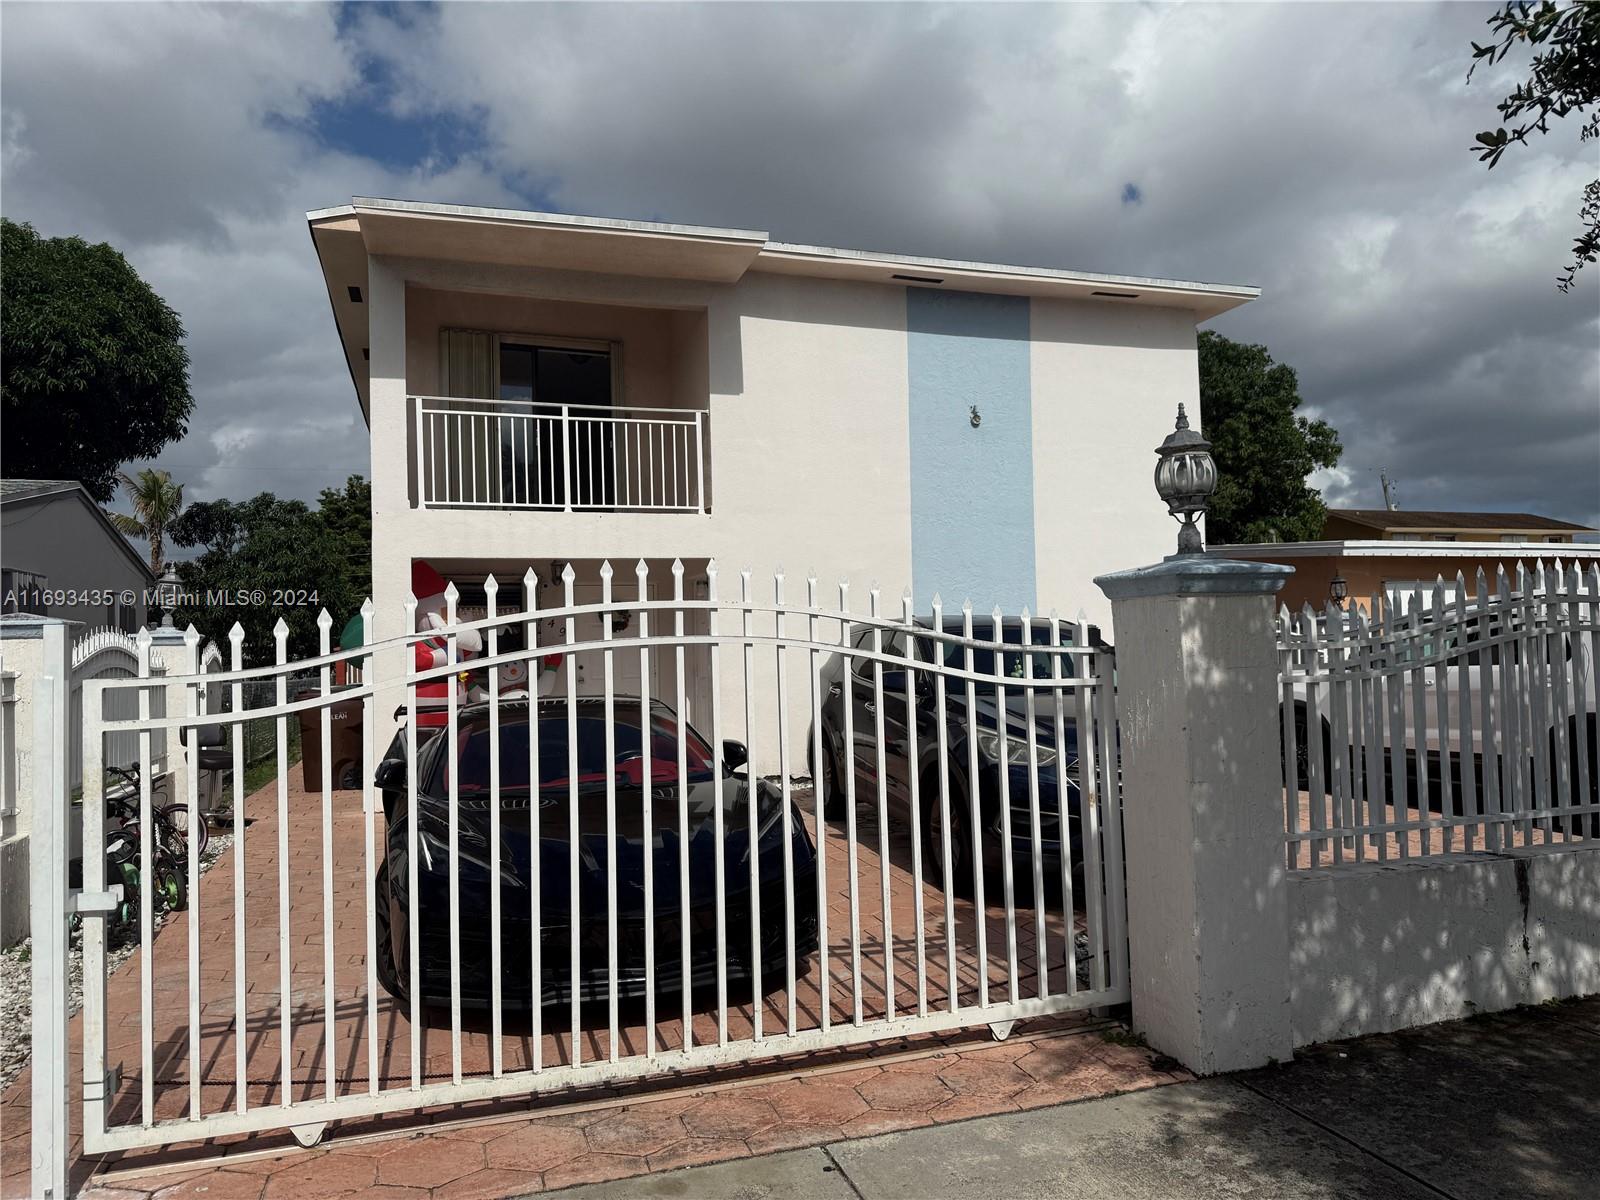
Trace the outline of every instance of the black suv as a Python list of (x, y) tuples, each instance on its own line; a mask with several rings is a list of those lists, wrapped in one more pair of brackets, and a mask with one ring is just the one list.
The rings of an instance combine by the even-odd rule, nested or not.
[[(994, 649), (973, 648), (970, 669), (989, 680), (973, 684), (970, 710), (966, 680), (946, 676), (944, 713), (953, 891), (970, 896), (980, 845), (986, 880), (1002, 864), (1001, 771), (1007, 775), (1013, 873), (1020, 891), (1031, 881), (1034, 850), (1028, 741), (1029, 689), (997, 681)], [(944, 807), (940, 802), (939, 711), (933, 671), (911, 671), (917, 759), (912, 763), (906, 670), (886, 661), (882, 666), (883, 767), (885, 799), (892, 820), (910, 821), (913, 772), (918, 780), (923, 866), (929, 880), (942, 883)], [(1055, 691), (1036, 689), (1032, 714), (1037, 757), (1039, 850), (1045, 881), (1059, 881), (1062, 869), (1061, 819), (1066, 814), (1074, 876), (1082, 872), (1077, 701), (1073, 691), (1062, 689), (1059, 715)], [(991, 617), (973, 621), (973, 638), (1018, 647), (1004, 652), (998, 673), (1006, 679), (1024, 680), (1031, 654), (1034, 679), (1075, 677), (1076, 657), (1022, 648), (1051, 645), (1050, 621), (1034, 618), (1025, 634), (1020, 618), (1004, 618), (996, 638)], [(878, 794), (876, 659), (855, 657), (849, 662), (856, 804), (876, 807)], [(823, 763), (814, 763), (814, 740), (808, 754), (830, 818), (844, 814), (846, 762), (844, 662), (839, 661), (824, 695), (821, 714)], [(915, 660), (966, 670), (967, 646), (927, 636), (932, 622), (921, 618), (916, 625), (880, 630), (884, 655), (903, 658), (913, 638)], [(854, 650), (873, 651), (875, 631), (866, 628), (851, 639)], [(943, 632), (961, 637), (962, 619), (945, 617)], [(1077, 627), (1062, 622), (1060, 644), (1071, 645)], [(1099, 650), (1110, 651), (1091, 626), (1089, 639)], [(1000, 691), (1004, 690), (1005, 739), (1002, 748)], [(973, 742), (976, 747), (976, 779), (971, 769)], [(973, 797), (977, 799), (977, 829), (973, 821)]]

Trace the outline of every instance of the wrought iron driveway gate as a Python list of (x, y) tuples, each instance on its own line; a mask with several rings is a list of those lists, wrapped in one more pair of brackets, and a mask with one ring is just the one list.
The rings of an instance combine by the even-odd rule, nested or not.
[[(141, 764), (164, 732), (181, 796), (197, 807), (202, 768), (231, 771), (231, 811), (216, 827), (233, 845), (208, 873), (193, 837), (182, 846), (188, 907), (164, 914), (153, 880), (161, 864), (150, 771), (140, 768), (136, 821), (138, 904), (121, 934), (104, 912), (85, 920), (84, 1147), (92, 1153), (287, 1127), (309, 1145), (332, 1120), (680, 1072), (969, 1026), (990, 1026), (1128, 999), (1113, 660), (1081, 624), (993, 614), (883, 612), (875, 590), (865, 614), (820, 602), (814, 578), (801, 604), (786, 601), (781, 573), (761, 599), (743, 572), (737, 599), (721, 598), (714, 564), (693, 599), (675, 563), (669, 598), (655, 598), (642, 562), (626, 589), (603, 568), (598, 604), (574, 604), (575, 574), (566, 568), (561, 607), (500, 613), (491, 578), (484, 617), (460, 620), (452, 590), (443, 623), (388, 641), (335, 651), (324, 612), (320, 655), (291, 663), (281, 621), (271, 663), (248, 667), (237, 628), (227, 671), (151, 679), (149, 636), (141, 637), (139, 676), (85, 684), (83, 891), (106, 894), (109, 823), (100, 770), (107, 739), (137, 737)], [(247, 795), (244, 726), (276, 723), (276, 781)], [(135, 960), (108, 978), (108, 935), (137, 941)], [(302, 786), (293, 779), (295, 731), (316, 768)], [(137, 716), (107, 718), (109, 695), (136, 696)], [(337, 688), (338, 663), (361, 665), (359, 684)], [(262, 680), (273, 681), (270, 704), (246, 705)], [(355, 743), (337, 731), (360, 716)]]

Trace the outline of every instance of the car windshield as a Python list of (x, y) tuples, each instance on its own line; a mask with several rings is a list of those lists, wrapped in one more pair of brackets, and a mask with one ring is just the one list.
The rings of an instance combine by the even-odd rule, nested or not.
[[(467, 795), (488, 791), (490, 778), (490, 731), (486, 718), (465, 724), (458, 734), (458, 794)], [(540, 718), (537, 754), (540, 788), (568, 786), (571, 761), (568, 718), (564, 712)], [(580, 710), (576, 723), (576, 754), (577, 782), (582, 785), (607, 781), (606, 724), (602, 713)], [(527, 790), (530, 773), (529, 723), (524, 720), (502, 720), (499, 732), (499, 764), (501, 791)], [(636, 712), (630, 715), (619, 705), (612, 722), (614, 771), (619, 784), (638, 786), (644, 779), (644, 749)], [(651, 777), (656, 784), (677, 782), (679, 720), (671, 713), (653, 714), (650, 739)], [(691, 728), (684, 726), (685, 766), (690, 780), (711, 778), (715, 759), (708, 744)], [(441, 793), (450, 783), (448, 754), (438, 755), (437, 788)]]

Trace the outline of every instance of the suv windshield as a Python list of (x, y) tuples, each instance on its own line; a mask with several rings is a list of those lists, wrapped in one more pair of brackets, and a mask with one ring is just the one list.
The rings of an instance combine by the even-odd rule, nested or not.
[[(1031, 645), (1043, 648), (1028, 652), (1021, 649), (1021, 629), (1006, 629), (1002, 641), (1017, 644), (1017, 649), (1001, 651), (1000, 674), (1009, 679), (1024, 680), (1030, 668), (1027, 660), (1031, 659), (1032, 676), (1036, 680), (1052, 679), (1059, 675), (1063, 680), (1075, 677), (1075, 668), (1072, 655), (1050, 651), (1048, 631), (1040, 629), (1031, 630)], [(964, 670), (967, 666), (967, 651), (964, 643), (947, 641), (938, 644), (946, 666)], [(996, 672), (995, 650), (983, 647), (972, 649), (972, 670), (979, 675), (995, 676)], [(919, 658), (925, 661), (934, 653), (932, 641), (919, 638)], [(984, 628), (975, 622), (974, 640), (993, 640), (992, 630)], [(975, 686), (981, 691), (994, 686), (981, 683)]]
[[(466, 795), (487, 792), (490, 778), (490, 731), (486, 717), (464, 725), (458, 734), (458, 794)], [(539, 719), (538, 768), (540, 788), (568, 786), (570, 761), (567, 716), (564, 712)], [(606, 723), (599, 709), (591, 713), (580, 708), (576, 724), (577, 780), (580, 785), (604, 784), (607, 778)], [(530, 770), (529, 724), (526, 719), (502, 719), (498, 733), (501, 791), (527, 790)], [(643, 782), (643, 746), (636, 708), (631, 714), (619, 703), (612, 722), (614, 771), (619, 784), (638, 786)], [(657, 712), (651, 720), (651, 779), (657, 784), (678, 782), (678, 721), (675, 715)], [(692, 729), (684, 725), (685, 764), (690, 782), (711, 778), (715, 759), (708, 744)], [(435, 793), (442, 795), (449, 787), (449, 756), (440, 752), (437, 756)]]

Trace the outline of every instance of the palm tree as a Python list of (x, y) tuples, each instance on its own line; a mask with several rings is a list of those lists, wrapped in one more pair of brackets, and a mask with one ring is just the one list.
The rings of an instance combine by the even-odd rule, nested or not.
[(115, 526), (122, 534), (148, 538), (151, 573), (159, 577), (163, 569), (165, 530), (178, 515), (183, 505), (183, 486), (174, 482), (168, 471), (145, 468), (132, 478), (125, 472), (119, 472), (120, 479), (132, 502), (133, 515), (109, 514)]

